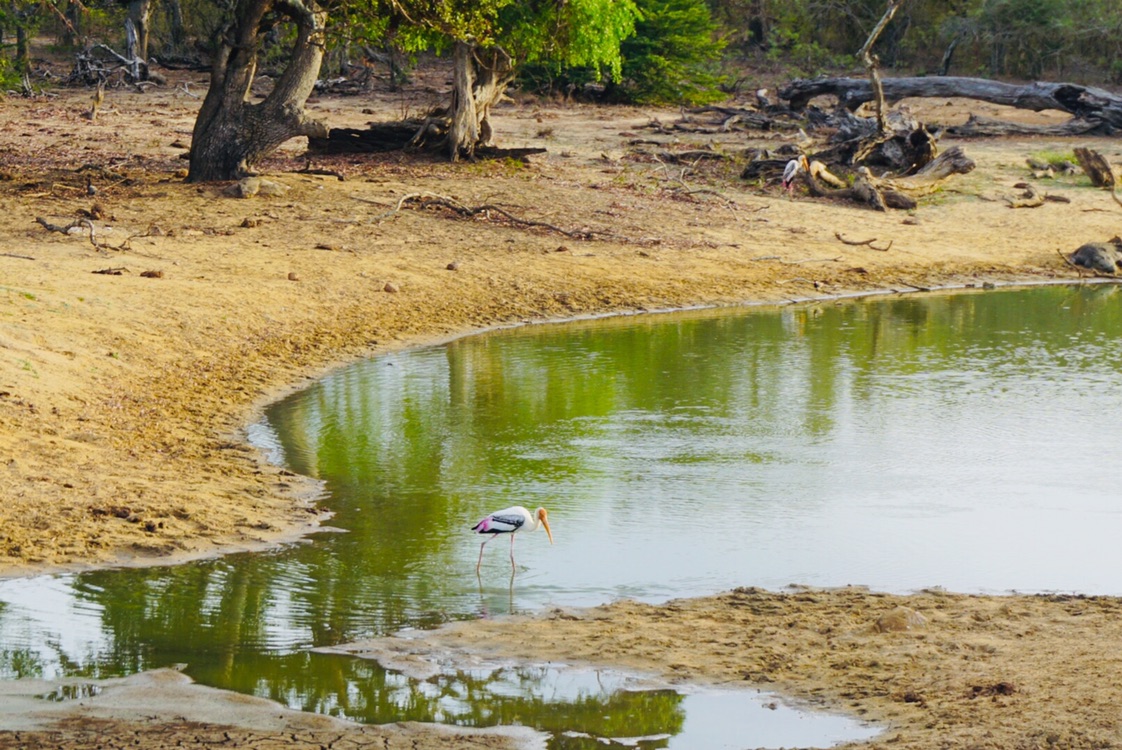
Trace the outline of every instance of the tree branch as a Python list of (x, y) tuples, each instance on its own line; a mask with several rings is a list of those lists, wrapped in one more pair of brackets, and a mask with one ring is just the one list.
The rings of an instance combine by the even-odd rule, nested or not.
[(878, 135), (883, 137), (887, 131), (886, 109), (883, 88), (878, 69), (879, 58), (872, 52), (872, 47), (896, 13), (904, 0), (888, 0), (888, 5), (884, 14), (858, 53), (858, 57), (862, 59), (869, 74), (875, 96), (876, 116)]
[(526, 219), (516, 216), (508, 211), (492, 204), (470, 207), (462, 204), (452, 198), (431, 193), (430, 192), (405, 194), (398, 202), (393, 210), (385, 215), (391, 215), (402, 210), (407, 204), (416, 203), (419, 208), (434, 206), (446, 208), (462, 216), (470, 218), (481, 214), (489, 218), (491, 213), (496, 213), (517, 226), (546, 229), (574, 239), (591, 239), (598, 233), (588, 230), (566, 230), (549, 223)]
[(846, 245), (853, 246), (868, 246), (870, 249), (882, 252), (887, 252), (894, 245), (891, 239), (885, 248), (876, 247), (873, 243), (878, 240), (875, 237), (867, 240), (851, 240), (847, 239), (839, 232), (835, 232), (835, 237), (841, 242)]

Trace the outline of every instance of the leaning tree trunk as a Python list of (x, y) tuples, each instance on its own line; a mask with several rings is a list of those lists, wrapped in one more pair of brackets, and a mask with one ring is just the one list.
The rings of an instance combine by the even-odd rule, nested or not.
[(481, 49), (468, 42), (456, 41), (453, 51), (454, 70), (452, 102), (446, 145), (449, 156), (453, 161), (463, 158), (471, 158), (477, 148), (490, 145), (492, 132), (489, 119), (490, 109), (504, 94), (515, 73), (511, 58), (500, 48)]
[[(326, 12), (312, 3), (305, 4), (302, 0), (238, 0), (234, 17), (224, 35), (212, 68), (211, 85), (195, 123), (190, 158), (188, 182), (238, 179), (250, 173), (251, 166), (290, 138), (301, 136), (325, 138), (328, 133), (327, 126), (307, 116), (304, 105), (315, 84), (323, 57)], [(262, 24), (271, 25), (273, 14), (287, 17), (297, 25), (297, 35), (287, 66), (266, 98), (255, 105), (249, 102), (262, 33)]]

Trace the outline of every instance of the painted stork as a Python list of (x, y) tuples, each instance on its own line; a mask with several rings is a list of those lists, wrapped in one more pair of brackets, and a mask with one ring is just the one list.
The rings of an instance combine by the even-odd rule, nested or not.
[(798, 158), (790, 160), (786, 165), (783, 175), (782, 182), (784, 188), (792, 196), (794, 187), (793, 183), (796, 176), (801, 172), (809, 172), (810, 170), (808, 161), (806, 155), (800, 155)]
[(515, 566), (514, 553), (514, 534), (524, 528), (534, 531), (543, 526), (552, 545), (553, 541), (547, 517), (547, 511), (539, 506), (533, 513), (523, 506), (514, 506), (509, 508), (489, 514), (472, 527), (472, 531), (490, 536), (482, 542), (476, 571), (479, 575), (485, 545), (499, 534), (509, 534), (511, 539), (510, 557), (513, 571)]

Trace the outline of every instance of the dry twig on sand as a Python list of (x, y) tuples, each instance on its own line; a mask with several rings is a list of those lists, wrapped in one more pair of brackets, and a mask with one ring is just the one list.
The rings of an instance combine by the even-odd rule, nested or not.
[(846, 238), (839, 232), (835, 232), (835, 237), (841, 242), (846, 245), (853, 246), (866, 246), (873, 250), (882, 252), (886, 252), (893, 246), (893, 240), (889, 241), (887, 246), (883, 247), (876, 247), (873, 243), (877, 242), (877, 238), (873, 238), (866, 240), (850, 240)]
[(491, 204), (476, 206), (467, 206), (449, 197), (427, 192), (405, 194), (397, 203), (393, 210), (382, 215), (387, 216), (400, 212), (407, 206), (422, 208), (436, 207), (445, 208), (465, 218), (473, 218), (481, 215), (488, 220), (492, 220), (492, 213), (516, 226), (545, 229), (573, 239), (593, 239), (598, 235), (607, 236), (606, 233), (601, 233), (590, 230), (567, 230), (545, 222), (521, 218), (498, 206)]
[(71, 234), (70, 230), (80, 227), (84, 227), (88, 229), (89, 233), (89, 240), (96, 250), (100, 248), (95, 235), (95, 228), (92, 222), (87, 219), (79, 219), (72, 222), (68, 225), (60, 225), (54, 224), (41, 217), (36, 217), (36, 222), (49, 231), (58, 232), (67, 235)]

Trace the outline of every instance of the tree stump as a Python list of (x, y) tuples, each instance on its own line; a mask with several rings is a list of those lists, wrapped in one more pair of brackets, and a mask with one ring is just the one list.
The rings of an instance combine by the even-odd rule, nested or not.
[(1090, 178), (1093, 185), (1100, 188), (1114, 188), (1117, 183), (1111, 165), (1103, 155), (1094, 150), (1083, 147), (1074, 148), (1075, 155), (1081, 166)]

